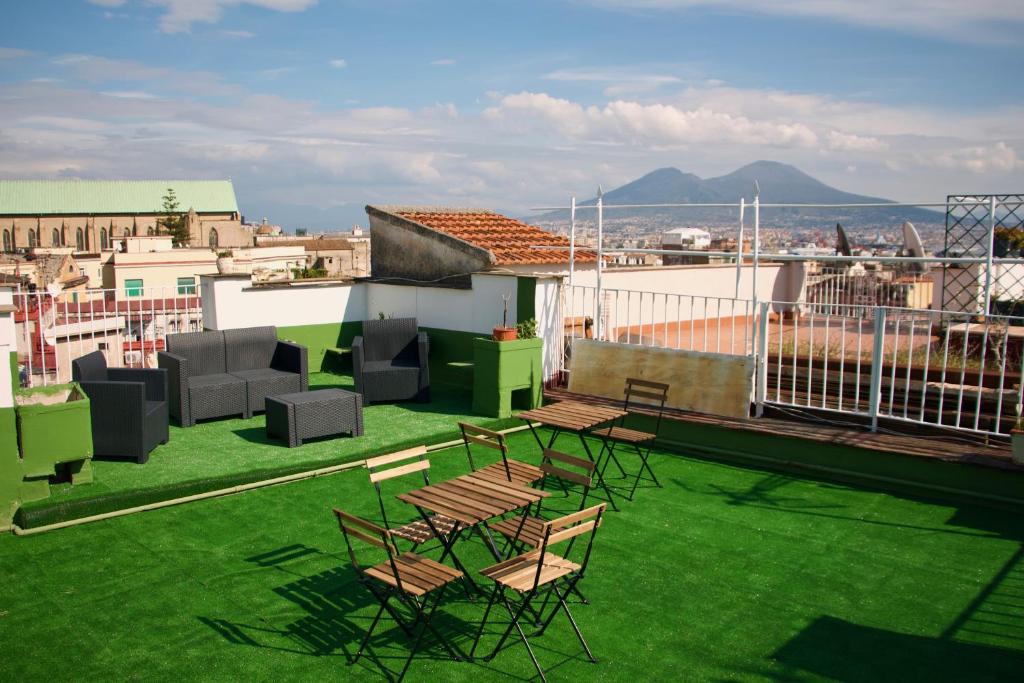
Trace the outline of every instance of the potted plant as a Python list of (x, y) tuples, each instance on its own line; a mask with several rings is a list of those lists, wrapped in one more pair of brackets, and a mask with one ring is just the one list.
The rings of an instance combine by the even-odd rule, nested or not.
[(502, 325), (494, 327), (492, 333), (493, 339), (499, 342), (512, 341), (517, 338), (516, 328), (512, 327), (508, 327), (508, 304), (511, 294), (502, 296), (503, 304), (503, 318)]
[(221, 251), (217, 253), (217, 262), (218, 272), (221, 274), (233, 273), (234, 267), (232, 252), (228, 251)]
[(1024, 465), (1024, 422), (1022, 422), (1022, 406), (1019, 402), (1016, 406), (1016, 421), (1011, 433), (1012, 459), (1016, 464)]

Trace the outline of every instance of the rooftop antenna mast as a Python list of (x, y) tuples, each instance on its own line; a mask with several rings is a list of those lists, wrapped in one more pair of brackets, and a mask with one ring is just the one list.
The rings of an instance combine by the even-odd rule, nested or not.
[(596, 314), (597, 320), (595, 321), (596, 331), (595, 338), (601, 341), (603, 332), (602, 280), (603, 262), (603, 188), (599, 185), (597, 192), (597, 248), (596, 293)]

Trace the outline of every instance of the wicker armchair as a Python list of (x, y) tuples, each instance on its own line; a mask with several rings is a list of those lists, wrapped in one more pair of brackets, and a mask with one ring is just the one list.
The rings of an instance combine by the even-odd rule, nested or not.
[(151, 451), (158, 445), (168, 441), (168, 372), (161, 369), (109, 368), (101, 351), (95, 351), (72, 361), (72, 376), (89, 398), (94, 449), (95, 455), (133, 458), (140, 464), (147, 462)]
[(370, 402), (407, 400), (414, 399), (420, 402), (429, 402), (429, 371), (428, 367), (429, 341), (426, 332), (418, 332), (416, 318), (364, 320), (362, 336), (355, 337), (352, 344), (353, 372), (356, 392), (363, 395), (364, 404)]

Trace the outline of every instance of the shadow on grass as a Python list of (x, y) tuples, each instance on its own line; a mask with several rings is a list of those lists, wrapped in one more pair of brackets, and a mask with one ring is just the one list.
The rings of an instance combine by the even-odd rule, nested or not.
[[(231, 644), (318, 657), (333, 657), (341, 654), (350, 665), (380, 603), (359, 582), (355, 570), (349, 566), (337, 566), (309, 575), (303, 575), (288, 566), (293, 563), (328, 554), (316, 548), (297, 543), (248, 557), (246, 561), (269, 571), (281, 572), (298, 578), (271, 589), (275, 594), (300, 607), (305, 615), (276, 627), (269, 618), (261, 617), (247, 623), (209, 616), (197, 616), (198, 620)], [(385, 613), (357, 665), (369, 671), (381, 671), (391, 679), (402, 668), (411, 646), (404, 631)], [(475, 625), (446, 612), (443, 603), (430, 623), (445, 637), (456, 644), (463, 635), (475, 633)], [(448, 653), (428, 632), (412, 666), (416, 667), (416, 660), (427, 659), (449, 660)], [(413, 623), (412, 613), (395, 599), (392, 603), (409, 625)]]
[(773, 654), (775, 660), (786, 667), (852, 683), (876, 683), (880, 681), (999, 681), (1018, 680), (1024, 668), (1024, 653), (1002, 648), (947, 639), (905, 634), (855, 624), (833, 617), (826, 616), (819, 618)]

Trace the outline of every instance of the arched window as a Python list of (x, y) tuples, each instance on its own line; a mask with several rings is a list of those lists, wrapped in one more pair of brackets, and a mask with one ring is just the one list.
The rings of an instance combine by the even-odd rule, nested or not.
[(107, 232), (105, 228), (100, 228), (100, 246), (101, 250), (108, 250), (108, 237)]
[(84, 238), (85, 246), (85, 251), (89, 251), (91, 247), (90, 230), (86, 229)]
[(124, 236), (126, 237), (130, 237), (132, 233), (130, 228), (126, 227), (124, 230)]
[(79, 227), (76, 231), (76, 250), (80, 252), (85, 250), (85, 241), (83, 228)]
[(11, 233), (9, 229), (4, 229), (3, 234), (3, 251), (8, 252), (12, 251)]
[(137, 226), (133, 226), (132, 230), (131, 232), (132, 236), (137, 236)]
[(51, 241), (51, 247), (57, 247), (61, 246), (61, 238), (60, 231), (55, 228), (52, 230)]
[(219, 244), (218, 234), (216, 228), (211, 228), (209, 232), (209, 246), (214, 249), (218, 248)]
[(30, 228), (28, 232), (28, 244), (29, 248), (33, 248), (37, 246), (37, 236), (35, 230)]
[(147, 235), (151, 236), (155, 235), (155, 231), (153, 227), (148, 227), (147, 230)]

